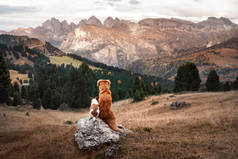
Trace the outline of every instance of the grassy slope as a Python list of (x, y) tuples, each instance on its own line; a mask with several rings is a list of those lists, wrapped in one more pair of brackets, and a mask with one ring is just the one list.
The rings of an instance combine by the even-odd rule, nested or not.
[[(113, 157), (118, 158), (137, 159), (146, 158), (227, 158), (238, 158), (238, 91), (231, 92), (207, 93), (193, 93), (176, 95), (166, 94), (159, 96), (152, 96), (141, 102), (131, 104), (129, 100), (120, 101), (113, 104), (113, 110), (116, 114), (118, 123), (123, 125), (128, 128), (132, 129), (134, 133), (121, 141), (121, 151)], [(88, 110), (82, 110), (79, 112), (62, 112), (53, 110), (18, 110), (14, 108), (0, 107), (0, 158), (8, 159), (13, 158), (60, 158), (64, 159), (73, 158), (88, 158), (89, 155), (100, 157), (103, 151), (92, 152), (91, 154), (85, 152), (81, 152), (73, 142), (73, 136), (76, 130), (76, 124), (70, 125), (62, 124), (67, 120), (75, 121), (88, 115)], [(179, 110), (170, 110), (169, 105), (174, 101), (183, 100), (191, 104), (183, 109)], [(144, 128), (152, 128), (151, 132), (144, 131)], [(158, 101), (159, 103), (155, 105), (151, 105), (152, 101)], [(30, 113), (29, 117), (25, 115), (26, 111)], [(6, 113), (6, 118), (1, 114)]]
[(26, 80), (29, 81), (28, 74), (21, 74), (17, 71), (13, 70), (9, 70), (10, 74), (10, 78), (12, 82), (12, 83), (16, 82), (20, 85), (21, 85), (20, 82), (16, 79), (18, 76), (19, 80), (21, 79), (23, 83), (25, 79)]
[[(50, 60), (50, 63), (58, 65), (65, 64), (65, 65), (68, 64), (72, 64), (73, 66), (79, 68), (82, 63), (82, 62), (78, 60), (74, 60), (73, 58), (66, 56), (49, 56)], [(89, 67), (94, 70), (95, 69), (100, 69), (93, 66), (90, 65)]]

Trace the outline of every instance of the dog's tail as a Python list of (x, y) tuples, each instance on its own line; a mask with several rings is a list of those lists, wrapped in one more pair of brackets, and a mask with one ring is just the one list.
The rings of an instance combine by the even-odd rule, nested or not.
[(111, 129), (118, 132), (123, 133), (123, 131), (119, 128), (118, 128), (116, 124), (116, 120), (115, 119), (112, 119), (104, 121), (108, 124)]

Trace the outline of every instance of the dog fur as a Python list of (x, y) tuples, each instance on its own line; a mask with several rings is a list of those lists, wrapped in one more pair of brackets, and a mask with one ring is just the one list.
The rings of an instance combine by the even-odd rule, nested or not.
[(90, 118), (94, 118), (92, 119), (98, 118), (100, 113), (99, 104), (96, 97), (94, 98), (90, 97), (91, 101), (90, 111), (89, 114)]
[(112, 99), (111, 95), (110, 86), (111, 82), (108, 80), (100, 80), (97, 83), (98, 88), (99, 86), (99, 103), (100, 111), (99, 118), (100, 118), (106, 123), (107, 123), (112, 130), (117, 131), (121, 133), (123, 132), (122, 130), (117, 127), (115, 114), (113, 113), (111, 109)]

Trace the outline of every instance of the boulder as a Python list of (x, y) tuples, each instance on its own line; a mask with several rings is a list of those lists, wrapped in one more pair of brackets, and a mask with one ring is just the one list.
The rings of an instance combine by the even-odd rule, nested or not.
[(116, 149), (113, 145), (119, 141), (120, 139), (124, 137), (130, 133), (132, 133), (133, 132), (121, 126), (118, 127), (123, 130), (123, 133), (116, 132), (109, 128), (109, 127), (105, 122), (98, 118), (92, 118), (86, 117), (88, 118), (83, 118), (78, 121), (77, 124), (78, 129), (75, 135), (75, 140), (81, 150), (85, 150), (90, 151), (106, 144), (107, 145), (111, 145), (112, 147), (111, 149), (106, 150), (105, 154), (109, 155), (112, 151)]
[(176, 101), (174, 102), (170, 105), (171, 110), (172, 109), (178, 109), (183, 107), (189, 104), (184, 101)]
[(105, 157), (109, 157), (113, 155), (114, 153), (115, 152), (119, 150), (120, 148), (120, 146), (116, 144), (113, 144), (110, 146), (105, 150), (104, 155)]

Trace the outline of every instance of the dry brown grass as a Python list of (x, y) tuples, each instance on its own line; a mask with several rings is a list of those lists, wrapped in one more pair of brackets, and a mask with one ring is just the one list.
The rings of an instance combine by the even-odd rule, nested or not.
[[(143, 102), (131, 104), (130, 107), (118, 108), (117, 110), (118, 121), (127, 127), (132, 129), (135, 133), (121, 142), (121, 152), (114, 156), (116, 158), (137, 159), (144, 158), (213, 158), (238, 158), (238, 92), (227, 92), (225, 93), (205, 93), (183, 94), (174, 96), (170, 94), (159, 96), (150, 97)], [(168, 105), (177, 100), (184, 100), (192, 105), (180, 110), (170, 110)], [(152, 100), (160, 103), (156, 105), (151, 105)], [(152, 132), (144, 131), (148, 128), (152, 128)]]
[[(168, 94), (157, 96), (152, 96), (141, 102), (131, 104), (130, 100), (119, 101), (113, 104), (113, 109), (116, 114), (118, 122), (128, 128), (132, 129), (135, 133), (120, 141), (121, 148), (120, 152), (113, 157), (116, 158), (134, 159), (149, 158), (207, 158), (238, 158), (238, 92), (233, 91), (224, 93), (192, 93), (176, 95)], [(67, 125), (63, 123), (68, 120), (75, 122), (75, 121), (88, 115), (88, 110), (83, 110), (76, 112), (63, 112), (52, 110), (16, 110), (15, 108), (4, 107), (0, 107), (0, 158), (8, 159), (16, 158), (23, 159), (28, 158), (32, 159), (37, 158), (60, 158), (65, 159), (72, 158), (87, 158), (92, 155), (95, 158), (102, 158), (102, 151), (96, 151), (91, 154), (79, 151), (73, 140), (73, 136), (76, 130), (76, 125)], [(170, 110), (169, 105), (174, 101), (183, 100), (192, 104), (180, 110)], [(159, 103), (155, 105), (151, 105), (152, 101), (158, 101)], [(30, 116), (25, 115), (26, 111), (30, 112)], [(6, 118), (2, 115), (6, 113)]]

